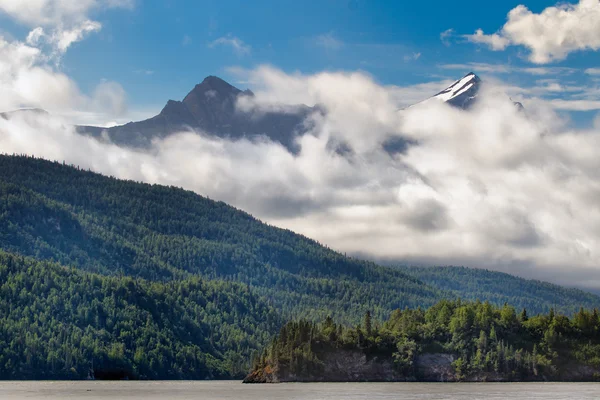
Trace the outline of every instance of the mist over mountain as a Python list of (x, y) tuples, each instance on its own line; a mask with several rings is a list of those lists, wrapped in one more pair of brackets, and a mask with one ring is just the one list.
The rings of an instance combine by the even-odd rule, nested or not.
[(75, 167), (31, 157), (0, 155), (0, 293), (0, 337), (4, 339), (0, 348), (0, 379), (83, 379), (88, 375), (151, 379), (229, 379), (243, 377), (257, 353), (288, 319), (304, 318), (315, 322), (331, 316), (349, 326), (356, 326), (368, 311), (379, 321), (394, 314), (393, 309), (427, 307), (441, 299), (478, 299), (498, 305), (508, 302), (532, 315), (549, 310), (572, 315), (581, 307), (594, 308), (600, 304), (600, 297), (581, 291), (495, 273), (453, 268), (438, 269), (388, 268), (345, 256), (301, 235), (265, 224), (242, 211), (179, 188), (117, 180)]
[[(293, 154), (297, 154), (300, 149), (296, 139), (313, 128), (314, 124), (310, 117), (313, 113), (322, 114), (327, 111), (317, 105), (311, 107), (304, 105), (276, 104), (274, 111), (242, 106), (245, 101), (253, 102), (255, 95), (251, 90), (240, 90), (217, 76), (209, 76), (193, 88), (182, 101), (169, 100), (159, 114), (146, 120), (108, 128), (89, 126), (80, 126), (76, 128), (79, 133), (102, 139), (107, 139), (120, 146), (139, 148), (148, 148), (153, 139), (161, 139), (177, 133), (192, 131), (220, 138), (235, 140), (243, 138), (253, 140), (264, 138), (282, 145)], [(475, 104), (482, 82), (478, 76), (471, 72), (439, 93), (424, 101), (441, 101), (460, 109), (467, 110)], [(383, 149), (391, 155), (405, 151), (411, 142), (405, 138), (396, 137), (383, 142)], [(328, 146), (342, 155), (352, 151), (345, 143), (332, 139)], [(423, 93), (424, 98), (429, 94)]]
[(294, 105), (281, 112), (266, 112), (262, 113), (243, 110), (236, 106), (241, 97), (254, 97), (253, 93), (249, 90), (242, 91), (216, 76), (208, 76), (180, 101), (169, 100), (159, 114), (147, 120), (109, 128), (82, 126), (78, 128), (78, 132), (100, 138), (104, 136), (117, 145), (136, 147), (148, 147), (153, 139), (164, 138), (170, 135), (187, 131), (197, 131), (220, 138), (234, 139), (246, 138), (253, 139), (264, 137), (281, 144), (292, 152), (297, 152), (298, 148), (294, 141), (299, 134), (306, 129), (302, 124), (307, 123), (306, 118), (317, 109), (302, 105)]
[[(78, 134), (60, 118), (48, 116), (1, 118), (2, 148), (9, 153), (35, 154), (48, 159), (62, 160), (112, 176), (183, 187), (231, 204), (273, 224), (309, 236), (338, 250), (376, 260), (401, 260), (412, 265), (458, 265), (492, 269), (569, 286), (598, 288), (594, 260), (583, 251), (570, 251), (592, 241), (593, 219), (582, 220), (580, 214), (561, 212), (566, 196), (576, 209), (589, 209), (590, 194), (582, 193), (595, 178), (587, 172), (596, 159), (582, 160), (578, 148), (593, 148), (594, 136), (562, 131), (561, 118), (528, 101), (526, 113), (519, 112), (502, 87), (493, 81), (484, 84), (472, 73), (454, 82), (444, 81), (408, 89), (381, 85), (368, 75), (357, 73), (288, 74), (270, 67), (259, 67), (238, 79), (253, 82), (253, 96), (217, 79), (218, 86), (209, 86), (210, 79), (185, 102), (198, 105), (198, 94), (231, 91), (227, 105), (230, 116), (288, 115), (296, 104), (316, 105), (293, 133), (280, 131), (293, 138), (291, 149), (263, 134), (230, 136), (195, 130), (171, 133), (160, 131), (142, 147), (114, 143), (97, 128), (99, 137)], [(220, 110), (213, 126), (230, 126)], [(568, 191), (563, 190), (565, 183), (576, 185)], [(174, 113), (178, 126), (184, 119)], [(182, 102), (172, 102), (173, 108), (180, 107)]]
[(110, 276), (123, 275), (157, 282), (174, 281), (194, 277), (238, 282), (250, 286), (282, 315), (321, 318), (331, 315), (347, 322), (356, 323), (368, 309), (383, 318), (396, 308), (427, 306), (442, 298), (463, 298), (487, 300), (499, 305), (509, 301), (516, 307), (526, 308), (532, 313), (546, 312), (552, 307), (567, 314), (573, 313), (582, 305), (592, 308), (600, 304), (600, 298), (584, 292), (535, 281), (529, 281), (504, 274), (464, 269), (429, 269), (384, 267), (339, 253), (307, 237), (266, 224), (246, 213), (227, 205), (178, 188), (119, 180), (63, 164), (30, 157), (0, 155), (0, 250), (75, 267), (79, 270)]

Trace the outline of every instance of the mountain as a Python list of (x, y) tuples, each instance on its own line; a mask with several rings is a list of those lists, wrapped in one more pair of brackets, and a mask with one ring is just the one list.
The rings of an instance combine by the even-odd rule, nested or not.
[(316, 110), (304, 105), (289, 106), (282, 112), (264, 112), (242, 111), (236, 104), (241, 98), (255, 96), (250, 90), (243, 91), (214, 76), (209, 76), (199, 84), (181, 101), (169, 100), (158, 116), (139, 122), (132, 122), (125, 125), (108, 128), (85, 126), (78, 127), (78, 132), (96, 137), (106, 135), (110, 140), (119, 145), (138, 147), (148, 147), (154, 138), (163, 138), (176, 133), (193, 130), (217, 137), (235, 139), (246, 138), (253, 139), (263, 136), (280, 143), (294, 153), (298, 150), (294, 141), (307, 116)]
[[(421, 104), (430, 101), (440, 101), (445, 102), (455, 107), (465, 110), (470, 109), (477, 101), (479, 93), (484, 83), (475, 73), (470, 72), (461, 79), (456, 81), (451, 85), (442, 91), (421, 103)], [(524, 110), (524, 106), (519, 102), (513, 102), (515, 106), (520, 111)]]
[[(237, 105), (241, 99), (254, 97), (254, 93), (249, 90), (242, 91), (216, 76), (208, 76), (188, 93), (182, 101), (169, 100), (159, 114), (146, 120), (108, 128), (89, 126), (76, 126), (79, 133), (97, 138), (106, 138), (118, 145), (137, 148), (148, 148), (154, 139), (165, 138), (173, 134), (190, 131), (200, 132), (215, 137), (237, 140), (243, 138), (254, 140), (264, 137), (281, 144), (295, 155), (300, 150), (295, 140), (306, 131), (310, 125), (310, 115), (314, 113), (325, 113), (320, 106), (293, 105), (279, 104), (281, 111), (265, 111), (245, 110)], [(467, 110), (474, 105), (483, 83), (475, 73), (470, 72), (444, 90), (424, 101), (442, 101), (459, 108)], [(383, 144), (383, 148), (391, 154), (405, 151), (411, 142), (403, 138), (395, 137)], [(14, 115), (26, 113), (47, 114), (44, 110), (34, 109), (24, 109), (0, 114), (0, 117), (7, 119)], [(342, 143), (336, 143), (332, 141), (329, 145), (341, 154), (351, 151)], [(523, 109), (522, 103), (514, 103), (519, 109)]]
[(470, 73), (465, 76), (431, 98), (436, 100), (445, 102), (456, 107), (467, 109), (474, 104), (481, 86), (481, 79), (471, 71)]
[(0, 156), (0, 249), (105, 275), (124, 275), (162, 282), (197, 277), (234, 281), (249, 285), (285, 316), (335, 317), (342, 321), (356, 323), (367, 310), (379, 317), (385, 317), (394, 309), (409, 306), (427, 306), (442, 298), (460, 297), (493, 301), (496, 305), (510, 301), (534, 314), (552, 308), (571, 314), (577, 305), (591, 308), (600, 305), (600, 297), (535, 281), (527, 281), (504, 274), (462, 269), (448, 269), (445, 277), (436, 275), (435, 270), (394, 269), (344, 256), (321, 245), (315, 241), (287, 230), (272, 227), (237, 209), (181, 189), (119, 180), (58, 163), (28, 157)]
[(289, 231), (272, 227), (237, 209), (181, 189), (119, 180), (57, 163), (28, 157), (0, 156), (0, 249), (108, 276), (128, 276), (163, 282), (199, 277), (239, 282), (249, 286), (284, 316), (324, 317), (330, 314), (343, 321), (354, 323), (368, 310), (383, 317), (396, 308), (429, 305), (442, 296), (438, 291), (399, 271), (348, 257), (324, 247), (315, 241)]
[(582, 307), (590, 309), (600, 307), (600, 296), (577, 289), (567, 288), (536, 280), (529, 280), (501, 272), (479, 269), (460, 267), (400, 267), (400, 270), (446, 293), (452, 293), (452, 297), (457, 297), (468, 300), (487, 300), (495, 304), (502, 304), (507, 303), (519, 309), (526, 308), (531, 314), (546, 313), (553, 309), (571, 316)]
[[(415, 271), (383, 267), (342, 255), (304, 236), (265, 224), (248, 214), (227, 205), (178, 188), (120, 180), (70, 166), (31, 157), (0, 155), (0, 379), (74, 379), (86, 376), (91, 366), (98, 377), (142, 377), (160, 379), (234, 378), (240, 376), (252, 355), (269, 341), (286, 320), (302, 318), (314, 321), (332, 317), (345, 326), (356, 326), (367, 312), (379, 321), (389, 318), (396, 309), (428, 307), (441, 299), (474, 296), (500, 304), (507, 299), (496, 292), (514, 278), (505, 277), (496, 284), (472, 278), (477, 271), (463, 270), (447, 280), (474, 282), (465, 286), (442, 285), (432, 277), (422, 275), (431, 285), (417, 278)], [(531, 280), (525, 285), (507, 284), (507, 296), (526, 302), (530, 316), (553, 306), (559, 312), (572, 313), (575, 304), (589, 308), (600, 303), (600, 298)]]
[(36, 108), (22, 108), (24, 109), (20, 109), (12, 111), (0, 113), (0, 118), (2, 118), (8, 120), (16, 116), (39, 115), (48, 115), (48, 112), (42, 109)]
[[(196, 131), (215, 137), (233, 139), (246, 138), (252, 140), (264, 137), (281, 144), (293, 154), (297, 154), (300, 149), (296, 142), (297, 138), (308, 130), (311, 120), (309, 116), (314, 113), (322, 113), (326, 111), (319, 106), (293, 105), (280, 104), (278, 108), (285, 111), (244, 111), (243, 107), (238, 107), (238, 101), (255, 96), (250, 90), (243, 91), (214, 76), (209, 76), (199, 84), (181, 101), (169, 100), (160, 114), (147, 120), (109, 128), (86, 126), (76, 127), (79, 133), (98, 138), (107, 138), (118, 145), (131, 147), (144, 148), (150, 146), (153, 139), (164, 138), (176, 133), (187, 131)], [(482, 80), (475, 74), (471, 72), (442, 91), (421, 103), (432, 101), (442, 101), (459, 108), (467, 110), (475, 104), (482, 85)], [(411, 145), (411, 141), (405, 138), (394, 136), (382, 144), (383, 149), (391, 155), (403, 152)], [(327, 146), (342, 155), (353, 152), (346, 144), (331, 140)], [(514, 103), (520, 109), (524, 109), (520, 103)]]
[[(80, 133), (99, 138), (104, 136), (119, 145), (133, 147), (148, 147), (153, 139), (167, 137), (173, 134), (191, 130), (201, 132), (216, 137), (233, 139), (266, 137), (281, 144), (294, 154), (300, 150), (294, 140), (307, 130), (311, 113), (324, 113), (320, 106), (310, 107), (303, 105), (280, 105), (284, 111), (270, 111), (266, 112), (246, 111), (237, 106), (239, 101), (245, 97), (251, 98), (255, 95), (249, 90), (242, 91), (218, 77), (209, 76), (199, 84), (181, 101), (169, 100), (158, 116), (139, 122), (131, 122), (125, 125), (108, 128), (85, 126), (76, 127)], [(444, 101), (454, 106), (467, 109), (474, 103), (481, 85), (481, 79), (473, 73), (470, 73), (427, 101), (434, 99)], [(400, 137), (383, 145), (384, 149), (390, 153), (397, 153), (405, 150), (410, 143)], [(341, 153), (346, 151), (343, 144), (331, 142), (331, 146)]]

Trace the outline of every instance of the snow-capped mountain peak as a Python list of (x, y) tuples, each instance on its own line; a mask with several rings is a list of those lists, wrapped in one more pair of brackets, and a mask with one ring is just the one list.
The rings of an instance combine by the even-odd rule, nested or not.
[(455, 82), (447, 88), (431, 98), (442, 101), (461, 108), (468, 108), (476, 97), (480, 88), (481, 80), (477, 75), (471, 72), (459, 80)]

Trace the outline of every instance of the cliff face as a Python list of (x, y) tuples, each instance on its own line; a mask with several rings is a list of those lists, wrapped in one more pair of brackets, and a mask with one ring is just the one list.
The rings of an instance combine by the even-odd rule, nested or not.
[(456, 377), (453, 370), (452, 363), (455, 359), (452, 354), (428, 354), (417, 357), (415, 361), (415, 374), (405, 375), (395, 368), (393, 359), (385, 356), (370, 356), (359, 350), (340, 350), (323, 355), (322, 364), (315, 368), (305, 370), (302, 374), (291, 373), (289, 368), (282, 366), (273, 367), (269, 366), (254, 371), (245, 378), (244, 383), (314, 382), (395, 382), (424, 380), (425, 381), (455, 381)]
[(289, 368), (281, 365), (274, 367), (269, 366), (254, 371), (243, 381), (247, 383), (268, 383), (291, 382), (370, 382), (403, 381), (407, 380), (394, 368), (393, 361), (386, 357), (368, 357), (364, 352), (356, 350), (340, 350), (322, 355), (322, 362), (318, 367), (304, 369), (300, 374), (290, 372)]
[[(313, 368), (308, 368), (300, 373), (291, 373), (289, 368), (280, 365), (276, 367), (269, 365), (263, 368), (256, 369), (244, 379), (244, 383), (273, 383), (296, 382), (409, 382), (413, 381), (428, 382), (500, 382), (523, 381), (505, 374), (493, 372), (478, 373), (464, 376), (457, 373), (453, 364), (456, 358), (453, 354), (445, 353), (432, 353), (419, 355), (415, 359), (413, 373), (403, 374), (397, 369), (392, 358), (377, 356), (369, 357), (361, 350), (339, 350), (323, 355), (320, 366)], [(541, 375), (535, 379), (527, 379), (527, 381), (600, 381), (600, 369), (578, 364), (566, 366), (561, 372), (557, 371), (553, 374)]]

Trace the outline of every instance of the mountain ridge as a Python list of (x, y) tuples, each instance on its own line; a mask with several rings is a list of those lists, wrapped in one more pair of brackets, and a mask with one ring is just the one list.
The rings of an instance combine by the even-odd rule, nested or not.
[[(120, 180), (56, 163), (30, 157), (0, 156), (0, 249), (74, 266), (88, 271), (110, 275), (121, 274), (159, 281), (185, 278), (197, 275), (211, 279), (229, 279), (251, 285), (287, 315), (337, 316), (342, 321), (355, 322), (367, 309), (383, 317), (396, 308), (408, 306), (426, 306), (443, 297), (464, 297), (494, 300), (498, 305), (510, 300), (518, 307), (526, 307), (533, 313), (542, 312), (554, 306), (562, 312), (570, 314), (576, 311), (570, 291), (527, 289), (533, 296), (518, 299), (519, 286), (499, 297), (495, 286), (478, 294), (471, 290), (437, 286), (433, 278), (430, 285), (426, 279), (415, 276), (411, 270), (403, 271), (344, 256), (304, 236), (265, 224), (250, 215), (232, 207), (181, 189)], [(585, 294), (580, 304), (591, 308), (600, 304), (600, 297)], [(554, 293), (554, 297), (545, 297), (539, 293)], [(512, 277), (520, 284), (526, 280)]]
[[(242, 91), (219, 77), (210, 75), (192, 89), (181, 101), (169, 100), (159, 114), (146, 120), (109, 128), (104, 128), (89, 126), (79, 126), (77, 132), (99, 138), (106, 135), (110, 140), (119, 145), (135, 147), (148, 147), (154, 138), (163, 138), (172, 134), (192, 130), (200, 131), (211, 136), (236, 140), (242, 138), (254, 139), (263, 136), (286, 147), (291, 153), (296, 154), (299, 150), (296, 140), (309, 115), (315, 112), (320, 113), (324, 112), (320, 106), (293, 105), (289, 107), (292, 111), (281, 112), (271, 111), (256, 113), (240, 110), (237, 106), (237, 101), (245, 96), (254, 97), (254, 93), (249, 90)], [(433, 100), (441, 100), (455, 107), (467, 110), (475, 103), (482, 81), (475, 73), (470, 72), (449, 87), (419, 104)], [(406, 140), (401, 140), (398, 144), (384, 146), (385, 150), (392, 153), (403, 150), (408, 144)]]
[(269, 111), (258, 113), (240, 110), (237, 106), (237, 101), (244, 96), (255, 96), (250, 90), (242, 91), (220, 78), (211, 75), (195, 86), (181, 101), (169, 100), (159, 114), (146, 120), (109, 128), (86, 126), (76, 127), (79, 133), (99, 138), (105, 135), (113, 142), (119, 145), (144, 148), (150, 146), (153, 139), (166, 137), (172, 134), (189, 131), (199, 131), (214, 137), (233, 139), (248, 138), (252, 140), (262, 136), (281, 144), (294, 153), (298, 151), (295, 139), (307, 116), (318, 109), (299, 104), (286, 112)]
[(185, 279), (191, 276), (235, 281), (250, 285), (286, 316), (324, 315), (331, 313), (348, 322), (355, 321), (367, 308), (383, 316), (395, 308), (430, 304), (440, 296), (439, 292), (406, 274), (368, 262), (347, 257), (301, 235), (265, 224), (246, 213), (227, 205), (178, 188), (119, 180), (64, 165), (30, 157), (0, 156), (0, 201), (0, 227), (0, 249), (76, 267), (86, 271), (108, 275), (124, 275), (159, 281)]
[[(255, 97), (251, 90), (241, 90), (217, 76), (209, 75), (192, 89), (181, 101), (169, 100), (158, 114), (148, 119), (111, 127), (101, 127), (81, 125), (76, 127), (76, 132), (102, 140), (107, 139), (119, 146), (143, 149), (151, 147), (154, 140), (166, 138), (174, 134), (185, 132), (195, 132), (222, 139), (237, 140), (244, 138), (250, 140), (268, 139), (283, 146), (294, 155), (301, 151), (297, 139), (307, 130), (311, 122), (309, 116), (314, 113), (321, 114), (327, 112), (319, 105), (282, 105), (285, 111), (260, 111), (244, 110), (237, 106), (238, 101), (246, 97)], [(476, 103), (483, 82), (474, 72), (470, 72), (445, 89), (413, 106), (433, 101), (442, 101), (456, 108), (468, 110)], [(381, 147), (391, 155), (405, 151), (410, 144), (410, 140), (400, 137), (389, 138)], [(6, 119), (13, 115), (25, 112), (47, 113), (43, 110), (18, 110), (0, 115)], [(332, 141), (331, 146), (342, 155), (348, 151), (344, 145)], [(522, 103), (513, 102), (520, 111), (524, 109)]]
[[(238, 209), (179, 188), (120, 180), (70, 166), (33, 157), (0, 155), (0, 334), (0, 367), (0, 379), (83, 379), (91, 368), (94, 376), (160, 379), (201, 379), (241, 377), (249, 361), (286, 320), (305, 319), (312, 321), (334, 318), (346, 327), (357, 326), (366, 314), (378, 321), (388, 319), (403, 309), (424, 310), (440, 300), (462, 297), (460, 288), (441, 289), (404, 271), (350, 258), (304, 236), (263, 223)], [(527, 315), (533, 315), (552, 307), (557, 314), (574, 315), (574, 304), (588, 308), (598, 307), (600, 297), (550, 288), (550, 292), (539, 291), (540, 283), (533, 282), (525, 289), (532, 294), (527, 305)], [(492, 296), (496, 288), (474, 282), (482, 288), (479, 298), (497, 304), (517, 298), (509, 285), (501, 297)]]

